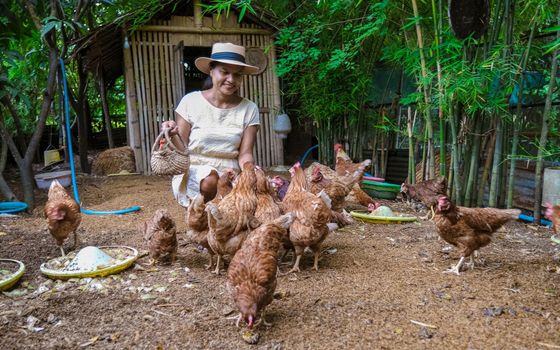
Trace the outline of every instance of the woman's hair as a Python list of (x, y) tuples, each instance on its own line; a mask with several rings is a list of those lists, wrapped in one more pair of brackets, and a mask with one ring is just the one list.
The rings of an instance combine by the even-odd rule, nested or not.
[[(213, 85), (211, 76), (209, 74), (204, 81), (201, 88), (202, 91), (212, 89)], [(217, 63), (215, 61), (211, 61), (209, 64), (209, 69), (211, 70), (216, 67)]]

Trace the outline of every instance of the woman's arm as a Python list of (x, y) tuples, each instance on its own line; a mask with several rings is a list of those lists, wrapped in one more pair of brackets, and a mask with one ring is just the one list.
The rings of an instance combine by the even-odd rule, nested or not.
[(253, 152), (254, 145), (256, 140), (256, 136), (258, 129), (257, 125), (248, 126), (248, 127), (244, 130), (239, 151), (238, 162), (241, 169), (243, 168), (243, 164), (248, 162), (254, 163)]

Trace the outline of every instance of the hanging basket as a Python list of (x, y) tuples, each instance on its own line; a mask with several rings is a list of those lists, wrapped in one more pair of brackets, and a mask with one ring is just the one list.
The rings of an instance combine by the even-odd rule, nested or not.
[[(188, 153), (186, 150), (187, 149), (180, 135), (177, 135), (185, 150), (183, 151), (179, 150), (173, 143), (169, 135), (169, 130), (171, 129), (166, 128), (159, 134), (154, 143), (152, 148), (151, 165), (152, 172), (157, 175), (177, 175), (187, 173), (189, 168), (190, 162)], [(162, 149), (159, 149), (162, 138), (165, 138), (165, 143)]]

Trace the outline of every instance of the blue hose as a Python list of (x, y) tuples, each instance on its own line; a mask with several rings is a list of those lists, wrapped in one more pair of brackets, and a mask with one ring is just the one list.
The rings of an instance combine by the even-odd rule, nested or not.
[[(534, 222), (534, 217), (523, 214), (520, 214), (518, 218), (521, 220), (528, 222)], [(544, 226), (551, 226), (552, 224), (552, 222), (544, 219), (541, 219), (540, 224)]]
[(319, 144), (315, 145), (306, 150), (300, 161), (300, 163), (303, 167), (304, 163), (304, 162), (311, 151), (317, 148), (318, 148)]
[(0, 213), (15, 213), (20, 212), (25, 210), (29, 207), (26, 203), (22, 202), (0, 202)]
[[(70, 117), (69, 113), (68, 92), (66, 76), (64, 62), (62, 58), (60, 58), (61, 71), (62, 75), (63, 88), (64, 96), (64, 104), (66, 124), (66, 138), (68, 147), (70, 163), (72, 183), (74, 196), (75, 201), (81, 205), (78, 192), (77, 187), (75, 172), (75, 168), (73, 158), (73, 153), (71, 136)], [(122, 214), (128, 213), (140, 210), (142, 208), (139, 206), (135, 206), (124, 209), (113, 211), (95, 211), (81, 208), (81, 212), (91, 215), (99, 215)]]

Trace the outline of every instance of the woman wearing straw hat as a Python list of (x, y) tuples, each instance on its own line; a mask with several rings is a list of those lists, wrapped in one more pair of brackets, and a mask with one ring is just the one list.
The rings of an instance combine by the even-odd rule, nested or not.
[[(253, 149), (260, 121), (258, 107), (251, 101), (238, 95), (243, 74), (256, 74), (260, 68), (245, 64), (245, 48), (231, 43), (214, 43), (210, 57), (200, 57), (195, 60), (196, 68), (209, 75), (211, 83), (209, 88), (189, 93), (182, 98), (175, 111), (176, 120), (162, 123), (162, 129), (169, 128), (171, 136), (180, 135), (187, 146), (190, 157), (190, 165), (189, 174), (177, 175), (173, 177), (172, 184), (173, 193), (179, 204), (186, 207), (199, 192), (204, 196), (205, 201), (211, 200), (215, 195), (219, 175), (228, 168), (240, 169), (245, 162), (254, 162)], [(174, 137), (174, 144), (181, 150), (180, 142)]]

